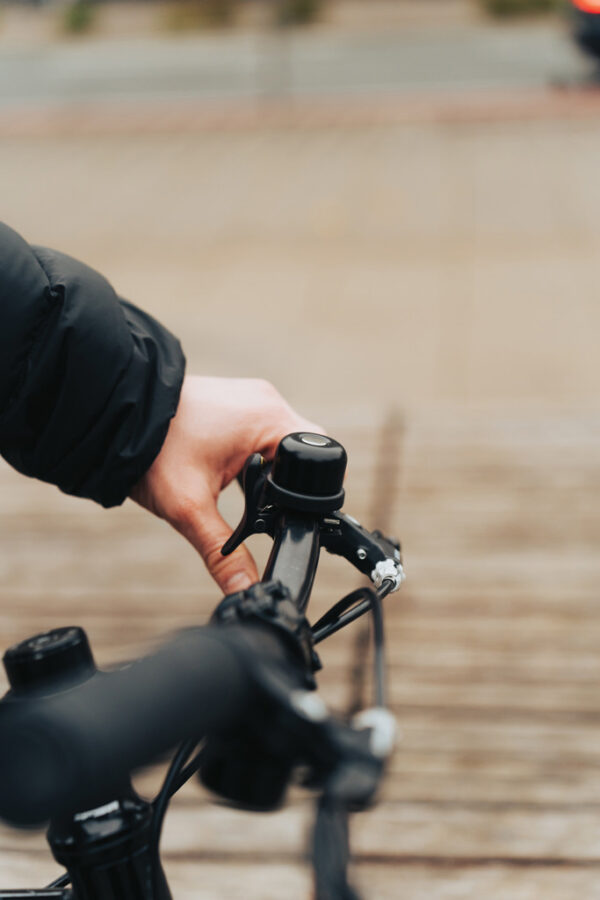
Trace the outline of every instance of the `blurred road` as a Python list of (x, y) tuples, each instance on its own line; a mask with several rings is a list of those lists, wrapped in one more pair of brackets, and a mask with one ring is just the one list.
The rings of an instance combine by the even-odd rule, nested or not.
[(154, 99), (216, 99), (254, 97), (270, 93), (306, 97), (319, 95), (386, 94), (407, 92), (484, 91), (519, 87), (538, 88), (559, 79), (580, 77), (586, 64), (570, 40), (566, 27), (553, 22), (503, 27), (465, 23), (443, 28), (419, 27), (364, 33), (336, 31), (324, 29), (287, 35), (235, 33), (205, 35), (181, 38), (154, 38), (50, 43), (40, 46), (0, 43), (0, 107), (91, 101)]

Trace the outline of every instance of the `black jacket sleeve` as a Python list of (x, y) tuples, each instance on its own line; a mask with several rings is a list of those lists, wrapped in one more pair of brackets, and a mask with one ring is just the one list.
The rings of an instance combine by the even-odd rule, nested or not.
[(20, 472), (56, 484), (63, 492), (93, 499), (107, 507), (120, 504), (157, 455), (177, 407), (185, 362), (179, 342), (152, 317), (117, 297), (109, 283), (95, 271), (68, 256), (43, 248), (31, 247), (11, 229), (0, 223), (0, 454)]

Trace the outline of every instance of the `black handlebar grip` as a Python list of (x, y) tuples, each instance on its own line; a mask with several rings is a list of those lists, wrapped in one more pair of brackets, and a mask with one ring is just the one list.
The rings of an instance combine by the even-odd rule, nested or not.
[(17, 826), (39, 825), (56, 816), (92, 808), (113, 799), (114, 792), (130, 772), (151, 762), (186, 738), (221, 732), (250, 712), (256, 695), (248, 653), (249, 637), (253, 638), (252, 652), (283, 660), (284, 651), (278, 638), (269, 631), (234, 627), (191, 628), (153, 654), (114, 672), (103, 673), (56, 696), (9, 700), (0, 703), (0, 817)]

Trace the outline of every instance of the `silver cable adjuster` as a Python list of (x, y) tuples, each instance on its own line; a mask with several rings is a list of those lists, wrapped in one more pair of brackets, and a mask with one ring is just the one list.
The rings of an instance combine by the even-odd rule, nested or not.
[(381, 587), (384, 581), (392, 581), (394, 585), (390, 593), (397, 591), (406, 577), (402, 565), (398, 562), (390, 558), (376, 562), (375, 567), (371, 573), (371, 579), (378, 590)]

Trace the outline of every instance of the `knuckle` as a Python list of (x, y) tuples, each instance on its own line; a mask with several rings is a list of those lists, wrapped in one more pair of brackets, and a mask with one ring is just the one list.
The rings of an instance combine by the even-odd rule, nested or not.
[(229, 556), (224, 557), (221, 553), (221, 542), (219, 541), (209, 546), (203, 555), (206, 566), (213, 577), (223, 586), (234, 584), (239, 579), (248, 582), (248, 567), (244, 565), (243, 558), (237, 551)]
[(278, 391), (272, 383), (265, 379), (257, 379), (257, 387), (264, 398), (272, 402), (278, 401), (282, 403), (282, 399)]
[(204, 560), (209, 570), (214, 574), (220, 574), (227, 570), (231, 565), (229, 559), (221, 554), (221, 541), (213, 541), (204, 549)]

